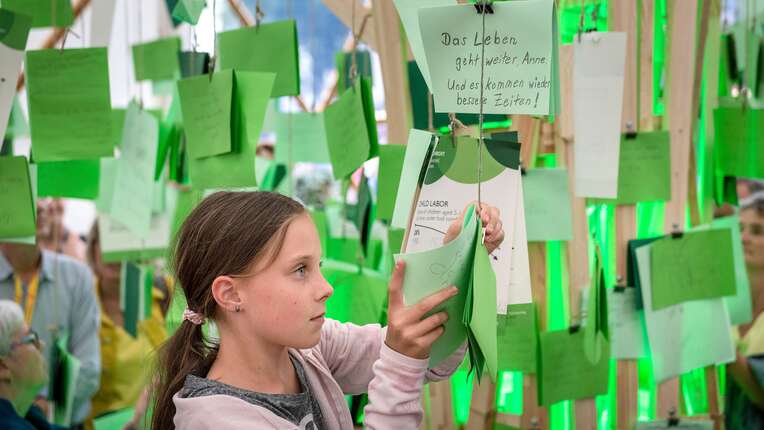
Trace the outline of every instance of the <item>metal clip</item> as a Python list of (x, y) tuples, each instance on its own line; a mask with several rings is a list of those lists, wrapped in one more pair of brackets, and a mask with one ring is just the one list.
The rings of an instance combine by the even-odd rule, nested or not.
[(669, 416), (667, 420), (667, 426), (670, 427), (678, 427), (680, 423), (680, 418), (676, 416), (676, 410), (672, 407), (669, 411)]
[(618, 275), (616, 279), (616, 285), (615, 285), (613, 290), (617, 293), (621, 293), (625, 292), (626, 287), (627, 287), (625, 283), (624, 284), (624, 279), (622, 275)]
[(635, 139), (637, 136), (637, 132), (635, 128), (633, 123), (631, 121), (627, 121), (626, 124), (626, 131), (623, 136), (627, 139)]
[(671, 237), (674, 239), (681, 239), (683, 236), (683, 231), (680, 229), (678, 224), (673, 224), (673, 228), (671, 233)]
[(568, 329), (568, 330), (570, 334), (574, 334), (580, 330), (580, 324), (576, 323), (577, 324), (571, 325)]
[(478, 14), (493, 14), (494, 12), (492, 5), (493, 1), (491, 0), (484, 0), (476, 2), (474, 6)]

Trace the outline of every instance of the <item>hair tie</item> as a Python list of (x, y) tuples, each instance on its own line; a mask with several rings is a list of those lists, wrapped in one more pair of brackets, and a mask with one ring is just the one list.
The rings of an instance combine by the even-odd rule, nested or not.
[(205, 321), (205, 317), (202, 315), (193, 311), (188, 308), (186, 308), (183, 313), (183, 320), (187, 320), (195, 325), (202, 325)]

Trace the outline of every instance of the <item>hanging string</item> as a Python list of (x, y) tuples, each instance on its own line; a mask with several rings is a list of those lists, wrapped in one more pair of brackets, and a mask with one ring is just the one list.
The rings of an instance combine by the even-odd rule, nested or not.
[[(125, 14), (125, 22), (124, 20), (125, 28), (125, 43), (127, 52), (126, 59), (131, 59), (132, 55), (130, 43), (130, 15), (129, 0), (124, 0)], [(125, 71), (126, 89), (125, 87), (128, 103), (132, 98), (134, 90), (133, 87), (133, 82), (130, 78), (130, 71), (135, 69), (126, 64)]]
[[(484, 120), (483, 107), (484, 87), (485, 43), (481, 43), (481, 59), (480, 82), (480, 97), (479, 120), (478, 165), (478, 208), (482, 208), (482, 197), (481, 193), (482, 185), (483, 155), (484, 135), (483, 124)], [(485, 21), (487, 1), (483, 0), (483, 8), (481, 9), (482, 31), (482, 40), (485, 41)]]
[(208, 66), (209, 78), (211, 82), (214, 72), (215, 68), (215, 64), (217, 56), (218, 46), (217, 21), (217, 17), (216, 8), (217, 0), (212, 0), (212, 19), (213, 41), (213, 47), (212, 51), (209, 56), (209, 61)]
[[(312, 86), (313, 96), (310, 111), (314, 113), (318, 97), (318, 74), (316, 57), (318, 57), (315, 41), (316, 41), (316, 34), (315, 30), (316, 22), (315, 18), (308, 20), (308, 26), (309, 47), (311, 52), (312, 68)], [(309, 13), (311, 17), (316, 17), (315, 6), (315, 0), (310, 0), (309, 9)]]
[[(143, 0), (137, 0), (137, 7), (138, 11), (137, 15), (138, 31), (138, 44), (142, 43), (143, 39), (142, 16), (142, 6)], [(138, 94), (138, 102), (141, 109), (143, 109), (144, 105), (143, 93), (144, 85), (140, 82), (138, 82), (136, 76), (136, 80), (139, 93)], [(144, 65), (144, 61), (145, 57), (143, 48), (139, 50), (140, 60), (139, 64)]]
[[(294, 107), (292, 106), (293, 98), (289, 98), (290, 103), (290, 107), (287, 114), (288, 123), (287, 127), (288, 131), (287, 137), (288, 155), (288, 164), (287, 168), (288, 174), (288, 196), (292, 197), (294, 192), (293, 187), (293, 181), (294, 177), (293, 172), (294, 165), (293, 154), (293, 111)], [(289, 19), (294, 19), (293, 13), (292, 0), (288, 0), (287, 6)], [(262, 10), (259, 11), (262, 15)]]
[(351, 55), (351, 64), (349, 72), (349, 84), (354, 87), (357, 71), (357, 67), (356, 52), (359, 38), (357, 34), (355, 25), (356, 21), (356, 6), (357, 0), (351, 0), (352, 4), (351, 11), (351, 32), (353, 37), (353, 41)]

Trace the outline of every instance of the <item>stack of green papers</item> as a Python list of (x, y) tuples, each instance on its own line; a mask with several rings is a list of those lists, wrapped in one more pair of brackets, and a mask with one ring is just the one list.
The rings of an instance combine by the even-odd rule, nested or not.
[(106, 48), (81, 49), (27, 51), (26, 60), (27, 92), (32, 140), (32, 154), (36, 162), (91, 159), (113, 156), (112, 112), (109, 85), (108, 61)]
[(81, 364), (78, 358), (71, 354), (68, 350), (68, 336), (63, 336), (56, 339), (52, 352), (53, 356), (50, 362), (50, 367), (51, 375), (50, 379), (51, 387), (49, 395), (50, 399), (55, 402), (54, 417), (53, 422), (58, 425), (68, 427), (72, 424), (72, 415), (74, 402)]
[[(256, 150), (265, 113), (275, 75), (271, 73), (261, 73), (226, 70), (214, 74), (211, 79), (206, 75), (184, 79), (178, 82), (181, 105), (186, 134), (186, 142), (190, 164), (189, 169), (192, 184), (196, 189), (256, 186), (255, 165)], [(174, 155), (171, 147), (171, 157)]]
[(339, 179), (344, 178), (352, 173), (367, 160), (374, 157), (378, 154), (378, 144), (375, 115), (370, 83), (367, 79), (359, 78), (351, 88), (342, 93), (338, 99), (328, 107), (324, 113), (325, 131), (334, 178)]
[(270, 96), (275, 97), (290, 95), (298, 95), (300, 91), (298, 48), (296, 24), (294, 20), (285, 20), (218, 33), (219, 54), (220, 70), (232, 69), (243, 71), (276, 73), (276, 77)]
[(0, 199), (3, 203), (0, 207), (0, 239), (34, 236), (36, 232), (36, 226), (35, 217), (36, 211), (30, 178), (29, 170), (26, 158), (22, 156), (15, 157), (3, 156), (0, 160)]
[(497, 368), (497, 332), (495, 312), (496, 302), (495, 278), (486, 249), (482, 244), (482, 226), (473, 206), (469, 206), (465, 214), (462, 230), (454, 240), (441, 247), (422, 252), (400, 254), (395, 256), (406, 263), (403, 286), (403, 290), (406, 303), (413, 304), (442, 289), (454, 285), (459, 289), (459, 293), (431, 311), (434, 313), (446, 310), (449, 316), (448, 320), (444, 325), (446, 332), (433, 344), (430, 355), (430, 367), (435, 366), (449, 356), (467, 340), (472, 367), (479, 379), (485, 366), (492, 380), (496, 380)]
[(169, 37), (143, 44), (133, 45), (132, 51), (135, 79), (139, 81), (149, 80), (154, 81), (172, 80), (177, 79), (180, 75), (180, 70), (178, 58), (178, 54), (180, 50), (180, 37)]

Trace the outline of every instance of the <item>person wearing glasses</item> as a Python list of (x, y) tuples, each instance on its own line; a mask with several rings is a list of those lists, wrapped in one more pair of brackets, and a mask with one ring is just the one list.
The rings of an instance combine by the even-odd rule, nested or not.
[(37, 334), (25, 324), (22, 310), (18, 304), (9, 300), (0, 300), (0, 428), (7, 430), (55, 430), (64, 428), (49, 424), (45, 419), (40, 409), (32, 404), (40, 390), (48, 382), (48, 373), (46, 364), (41, 352), (41, 343)]

